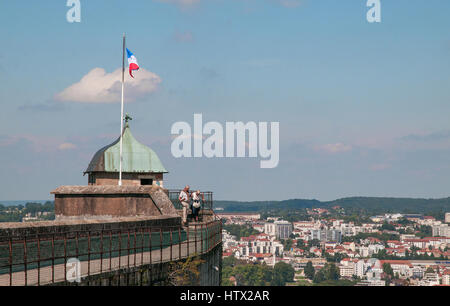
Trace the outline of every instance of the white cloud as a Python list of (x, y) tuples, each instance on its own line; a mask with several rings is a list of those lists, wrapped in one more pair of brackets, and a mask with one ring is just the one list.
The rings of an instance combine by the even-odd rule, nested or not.
[[(121, 96), (121, 78), (122, 72), (120, 68), (111, 73), (107, 73), (103, 68), (95, 68), (82, 77), (80, 81), (68, 87), (61, 92), (55, 95), (55, 100), (62, 101), (88, 103), (109, 103), (120, 102)], [(129, 102), (153, 92), (157, 90), (158, 86), (161, 82), (161, 78), (157, 75), (142, 68), (138, 71), (133, 71), (135, 78), (131, 78), (128, 74), (128, 70), (126, 70), (125, 83), (125, 101)]]
[(178, 42), (184, 43), (185, 42), (193, 42), (194, 38), (193, 37), (193, 33), (190, 31), (179, 32), (177, 31), (174, 36), (175, 40)]
[(317, 147), (318, 150), (325, 151), (329, 153), (340, 153), (350, 151), (352, 148), (352, 146), (343, 144), (344, 143), (337, 143), (333, 144), (328, 144)]
[(75, 144), (69, 143), (63, 143), (58, 146), (59, 151), (60, 150), (68, 150), (75, 149), (77, 146)]

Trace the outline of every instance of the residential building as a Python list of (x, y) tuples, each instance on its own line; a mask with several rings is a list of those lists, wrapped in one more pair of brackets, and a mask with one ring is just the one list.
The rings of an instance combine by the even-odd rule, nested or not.
[(319, 240), (323, 242), (334, 241), (340, 243), (342, 239), (342, 234), (341, 230), (335, 230), (337, 229), (329, 230), (325, 229), (322, 229), (318, 230), (312, 230), (311, 233), (311, 240), (315, 239)]
[(354, 266), (352, 265), (346, 265), (348, 266), (343, 265), (339, 265), (338, 267), (340, 272), (340, 276), (342, 277), (351, 278), (354, 274)]
[(264, 224), (264, 233), (265, 233), (271, 236), (276, 236), (276, 228), (275, 223), (271, 222), (268, 222)]
[(432, 234), (433, 236), (446, 237), (450, 237), (450, 228), (449, 224), (439, 224), (441, 225), (436, 225), (432, 227)]
[(289, 238), (292, 232), (292, 225), (290, 222), (286, 221), (276, 221), (274, 222), (275, 228), (275, 236), (279, 239), (285, 239)]

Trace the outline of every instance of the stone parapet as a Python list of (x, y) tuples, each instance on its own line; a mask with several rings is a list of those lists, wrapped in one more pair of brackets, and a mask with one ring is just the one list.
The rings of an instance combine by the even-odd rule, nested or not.
[(77, 219), (86, 220), (92, 219), (103, 220), (122, 217), (157, 216), (177, 216), (177, 212), (172, 203), (167, 195), (167, 190), (158, 186), (128, 186), (105, 185), (101, 186), (61, 186), (51, 192), (55, 197), (55, 212), (56, 220), (73, 220)]

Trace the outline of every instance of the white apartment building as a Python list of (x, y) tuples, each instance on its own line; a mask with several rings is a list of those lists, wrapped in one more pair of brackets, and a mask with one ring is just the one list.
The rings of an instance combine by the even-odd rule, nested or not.
[(380, 251), (386, 248), (385, 247), (385, 246), (381, 244), (372, 244), (368, 246), (369, 257), (370, 256), (374, 255), (372, 254), (376, 254)]
[(275, 221), (276, 231), (276, 237), (280, 239), (286, 239), (290, 237), (293, 228), (291, 223), (287, 221)]
[(341, 230), (335, 229), (329, 229), (331, 230), (325, 229), (322, 229), (318, 230), (312, 230), (310, 236), (311, 240), (315, 239), (319, 240), (323, 242), (334, 241), (340, 243), (342, 239), (342, 234)]
[(347, 277), (349, 278), (353, 276), (354, 274), (354, 266), (353, 264), (351, 265), (346, 265), (348, 266), (343, 265), (339, 265), (340, 276), (343, 277)]
[(437, 273), (425, 273), (424, 277), (423, 278), (419, 283), (420, 286), (433, 286), (438, 285), (440, 284), (439, 277)]
[(238, 249), (241, 256), (246, 257), (252, 254), (282, 254), (284, 250), (283, 245), (279, 242), (274, 240), (274, 237), (269, 238), (261, 234), (257, 236), (246, 237), (242, 237), (238, 245)]
[(450, 285), (450, 270), (448, 270), (444, 272), (442, 279), (442, 284), (445, 285)]
[(290, 222), (281, 220), (280, 221), (276, 221), (272, 223), (268, 222), (264, 224), (264, 233), (268, 234), (268, 235), (277, 237), (279, 239), (285, 239), (289, 238), (292, 232), (293, 228), (292, 224)]
[(364, 260), (359, 260), (354, 266), (354, 274), (359, 277), (362, 278), (365, 274), (367, 267), (367, 266)]
[(276, 228), (275, 223), (268, 222), (264, 224), (264, 233), (265, 233), (271, 236), (276, 236)]
[(432, 234), (433, 236), (446, 237), (450, 237), (450, 228), (449, 224), (439, 224), (441, 225), (436, 225), (432, 227)]

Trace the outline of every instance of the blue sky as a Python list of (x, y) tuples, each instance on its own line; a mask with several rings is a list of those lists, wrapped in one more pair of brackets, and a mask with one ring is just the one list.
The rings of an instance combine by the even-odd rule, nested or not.
[[(366, 0), (335, 1), (331, 0), (165, 0), (151, 1), (81, 0), (81, 23), (67, 23), (65, 1), (10, 1), (0, 0), (0, 11), (2, 46), (0, 53), (0, 200), (47, 199), (50, 191), (60, 185), (84, 185), (88, 180), (82, 174), (96, 150), (113, 141), (119, 134), (120, 103), (90, 103), (61, 98), (61, 93), (95, 68), (104, 69), (104, 74), (111, 74), (121, 66), (121, 35), (127, 32), (127, 45), (135, 54), (142, 68), (160, 81), (152, 88), (128, 99), (125, 110), (133, 117), (132, 130), (135, 137), (155, 150), (170, 173), (166, 176), (166, 187), (177, 188), (186, 184), (215, 192), (215, 199), (251, 200), (301, 198), (332, 199), (346, 196), (449, 197), (450, 171), (450, 46), (449, 21), (450, 2), (446, 0), (382, 0), (382, 23), (371, 24), (366, 21)], [(280, 121), (280, 163), (276, 169), (259, 169), (259, 159), (174, 159), (170, 152), (170, 126), (177, 121), (193, 122), (193, 113), (202, 113), (204, 121)]]

